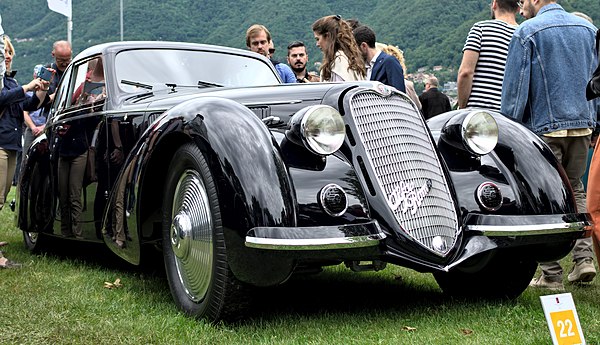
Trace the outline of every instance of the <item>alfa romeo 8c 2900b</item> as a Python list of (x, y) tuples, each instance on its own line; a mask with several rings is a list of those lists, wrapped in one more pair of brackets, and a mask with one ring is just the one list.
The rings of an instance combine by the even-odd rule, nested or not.
[(62, 77), (45, 131), (27, 150), (21, 172), (16, 207), (18, 225), (30, 250), (39, 250), (52, 237), (67, 240), (72, 248), (82, 241), (104, 242), (115, 254), (135, 265), (152, 255), (162, 255), (173, 300), (187, 314), (213, 321), (234, 315), (250, 286), (263, 287), (285, 283), (291, 276), (343, 263), (354, 271), (379, 270), (389, 263), (433, 274), (443, 291), (453, 295), (514, 298), (522, 293), (533, 276), (538, 262), (564, 257), (589, 226), (588, 214), (577, 212), (570, 184), (549, 148), (525, 127), (495, 112), (478, 109), (455, 110), (426, 121), (406, 94), (376, 82), (281, 85), (277, 72), (267, 59), (254, 53), (226, 47), (170, 42), (118, 42), (89, 47), (75, 58)]

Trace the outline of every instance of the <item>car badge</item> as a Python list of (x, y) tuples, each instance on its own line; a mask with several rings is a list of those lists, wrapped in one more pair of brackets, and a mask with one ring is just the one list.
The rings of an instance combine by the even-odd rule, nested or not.
[(429, 178), (421, 187), (416, 188), (414, 183), (408, 183), (404, 181), (400, 181), (400, 183), (394, 187), (392, 191), (387, 197), (388, 204), (393, 212), (397, 211), (399, 208), (404, 215), (409, 209), (412, 215), (416, 214), (418, 208), (431, 189), (432, 183)]
[(379, 83), (376, 86), (377, 91), (385, 97), (387, 97), (391, 95), (391, 91), (392, 92), (390, 87), (384, 84)]

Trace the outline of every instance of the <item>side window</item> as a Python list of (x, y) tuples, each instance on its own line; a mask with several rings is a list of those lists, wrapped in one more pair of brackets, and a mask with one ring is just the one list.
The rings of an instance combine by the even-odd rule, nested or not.
[(76, 108), (85, 108), (89, 105), (99, 105), (101, 101), (106, 98), (106, 89), (104, 81), (104, 74), (102, 58), (103, 57), (99, 56), (69, 67), (66, 71), (62, 82), (56, 92), (53, 108), (53, 114)]
[(104, 77), (103, 62), (101, 57), (97, 57), (76, 66), (73, 74), (75, 77), (75, 81), (73, 84), (74, 90), (70, 99), (70, 106), (73, 107), (92, 105), (106, 99), (106, 90)]

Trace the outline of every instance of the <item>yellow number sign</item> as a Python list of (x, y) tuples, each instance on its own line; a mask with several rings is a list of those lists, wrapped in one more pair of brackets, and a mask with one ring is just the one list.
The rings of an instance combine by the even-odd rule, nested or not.
[(550, 313), (550, 317), (552, 321), (554, 333), (557, 339), (557, 344), (560, 345), (583, 344), (582, 340), (573, 311), (571, 310), (562, 311)]
[(585, 344), (585, 342), (571, 293), (565, 293), (556, 295), (540, 296), (540, 297), (554, 345), (570, 345)]

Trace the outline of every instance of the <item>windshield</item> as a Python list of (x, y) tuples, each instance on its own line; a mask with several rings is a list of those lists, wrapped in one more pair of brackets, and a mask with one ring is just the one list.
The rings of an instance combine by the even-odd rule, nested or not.
[(151, 86), (153, 90), (169, 87), (173, 85), (180, 86), (210, 87), (221, 86), (229, 87), (274, 85), (280, 83), (274, 73), (265, 62), (258, 59), (224, 53), (202, 51), (159, 49), (126, 50), (117, 55), (115, 61), (115, 67), (117, 82), (121, 90), (128, 92), (148, 91), (144, 85)]

